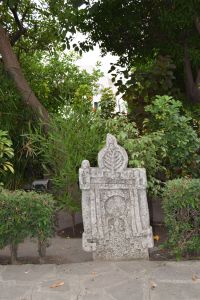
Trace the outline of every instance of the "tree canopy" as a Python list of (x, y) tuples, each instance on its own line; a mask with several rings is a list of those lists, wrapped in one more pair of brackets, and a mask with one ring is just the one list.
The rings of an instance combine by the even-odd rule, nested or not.
[(200, 80), (200, 55), (199, 51), (200, 45), (200, 21), (199, 17), (200, 7), (200, 2), (197, 0), (175, 0), (171, 1), (161, 0), (157, 0), (153, 1), (149, 0), (102, 0), (100, 1), (86, 1), (85, 9), (80, 11), (79, 18), (78, 29), (88, 35), (85, 45), (89, 45), (99, 43), (103, 53), (109, 52), (120, 57), (119, 62), (122, 66), (126, 65), (130, 67), (138, 64), (144, 64), (158, 54), (165, 56), (170, 55), (176, 65), (176, 74), (177, 84), (184, 90), (184, 72), (186, 84), (185, 86), (188, 100), (193, 103), (200, 103), (200, 95), (198, 87)]
[[(69, 32), (75, 33), (75, 27), (77, 11), (76, 5), (75, 5), (72, 0), (63, 1), (65, 0), (54, 1), (50, 0), (46, 1), (42, 0), (0, 0), (0, 23), (9, 35), (9, 38), (12, 46), (16, 45), (20, 51), (41, 50), (51, 50), (61, 42), (69, 43), (66, 34)], [(81, 4), (81, 1), (75, 2)]]
[(22, 71), (20, 64), (20, 57), (22, 53), (33, 53), (37, 50), (44, 50), (52, 52), (59, 48), (69, 47), (69, 38), (67, 37), (67, 33), (74, 33), (76, 20), (77, 6), (70, 0), (66, 1), (62, 0), (56, 2), (51, 0), (45, 1), (41, 0), (37, 1), (31, 0), (0, 0), (0, 54), (2, 58), (1, 63), (10, 76), (13, 80), (22, 97), (24, 104), (29, 106), (34, 113), (48, 125), (48, 110), (44, 107), (31, 88)]
[(34, 126), (40, 124), (40, 119), (44, 125), (45, 133), (48, 134), (49, 114), (57, 114), (61, 113), (65, 106), (79, 100), (88, 100), (92, 104), (91, 100), (97, 89), (97, 82), (102, 73), (97, 68), (90, 74), (83, 70), (80, 70), (74, 61), (79, 57), (73, 53), (63, 53), (64, 48), (69, 47), (70, 36), (76, 32), (75, 26), (77, 21), (77, 11), (80, 0), (75, 5), (74, 1), (30, 0), (0, 0), (0, 115), (0, 126), (3, 130), (7, 130), (12, 140), (15, 153), (13, 162), (15, 173), (11, 178), (6, 178), (7, 185), (13, 188), (23, 185), (23, 180), (27, 178), (38, 177), (42, 176), (42, 168), (31, 147), (30, 143), (26, 141), (24, 135)]

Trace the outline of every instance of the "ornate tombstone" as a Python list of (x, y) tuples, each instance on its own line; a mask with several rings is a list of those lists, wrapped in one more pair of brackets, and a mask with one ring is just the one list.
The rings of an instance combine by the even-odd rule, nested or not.
[(82, 191), (82, 210), (84, 229), (83, 237), (82, 241), (84, 250), (93, 252), (93, 259), (99, 259), (111, 260), (118, 259), (137, 259), (149, 257), (148, 248), (153, 247), (152, 229), (149, 223), (149, 215), (146, 194), (146, 173), (144, 168), (127, 168), (128, 158), (126, 151), (118, 145), (115, 137), (108, 133), (107, 137), (106, 146), (99, 152), (98, 159), (99, 168), (90, 167), (89, 161), (84, 160), (79, 171), (79, 177), (80, 187)]

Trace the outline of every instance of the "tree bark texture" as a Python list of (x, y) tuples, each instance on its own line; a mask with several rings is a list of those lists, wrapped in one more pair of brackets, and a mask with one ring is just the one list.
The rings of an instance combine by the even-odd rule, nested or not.
[(45, 108), (40, 102), (35, 95), (28, 83), (21, 69), (20, 65), (14, 52), (11, 46), (8, 36), (6, 32), (2, 26), (0, 26), (0, 54), (1, 54), (4, 65), (5, 70), (6, 70), (13, 80), (17, 88), (20, 93), (25, 104), (29, 106), (34, 112), (37, 116), (44, 124), (48, 124), (49, 120), (49, 117), (48, 112)]
[(17, 259), (18, 245), (14, 244), (11, 244), (10, 246), (11, 260), (11, 264), (17, 264)]
[(44, 263), (44, 259), (46, 255), (47, 242), (46, 240), (42, 241), (39, 239), (38, 240), (38, 250), (40, 263)]
[(200, 103), (200, 70), (198, 70), (196, 78), (196, 80), (194, 80), (194, 77), (192, 72), (192, 68), (190, 60), (189, 53), (187, 46), (188, 45), (185, 45), (184, 54), (184, 61), (185, 73), (185, 77), (186, 91), (188, 99), (194, 104), (196, 103)]

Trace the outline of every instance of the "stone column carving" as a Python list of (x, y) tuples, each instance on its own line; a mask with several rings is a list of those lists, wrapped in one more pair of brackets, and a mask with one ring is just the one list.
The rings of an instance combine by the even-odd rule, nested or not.
[(82, 209), (84, 229), (82, 245), (85, 251), (92, 251), (94, 259), (103, 259), (108, 260), (148, 258), (148, 248), (153, 247), (153, 242), (152, 229), (149, 222), (149, 214), (146, 193), (146, 188), (147, 182), (145, 169), (141, 168), (127, 168), (128, 158), (126, 151), (118, 145), (115, 137), (108, 133), (107, 137), (106, 146), (98, 153), (98, 168), (90, 167), (89, 161), (84, 160), (79, 171), (79, 177), (80, 187), (82, 191)]

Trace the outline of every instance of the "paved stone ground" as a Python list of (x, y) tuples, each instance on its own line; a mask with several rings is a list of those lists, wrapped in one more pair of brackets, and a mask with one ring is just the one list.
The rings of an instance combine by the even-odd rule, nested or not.
[(200, 300), (200, 261), (169, 262), (127, 261), (125, 262), (94, 262), (74, 263), (62, 265), (49, 264), (43, 265), (15, 265), (0, 266), (0, 300)]
[[(0, 300), (200, 300), (200, 261), (168, 262), (139, 261), (119, 262), (92, 262), (91, 254), (83, 251), (81, 245), (81, 239), (62, 239), (57, 237), (52, 240), (47, 252), (46, 264), (42, 265), (25, 264), (23, 265), (0, 265)], [(27, 240), (19, 247), (19, 258), (20, 262), (37, 262), (37, 243), (33, 240)], [(0, 251), (0, 262), (9, 259), (9, 249), (6, 248)]]
[[(92, 254), (87, 252), (83, 251), (82, 246), (82, 240), (77, 238), (78, 239), (61, 238), (57, 236), (51, 239), (49, 246), (47, 249), (47, 254), (44, 260), (46, 264), (47, 263), (52, 264), (52, 263), (57, 264), (63, 264), (84, 262), (92, 260)], [(34, 239), (28, 240), (20, 244), (18, 252), (18, 258), (21, 263), (39, 263), (37, 248), (37, 241)], [(0, 251), (0, 264), (4, 264), (9, 263), (10, 257), (10, 250), (8, 246)]]

